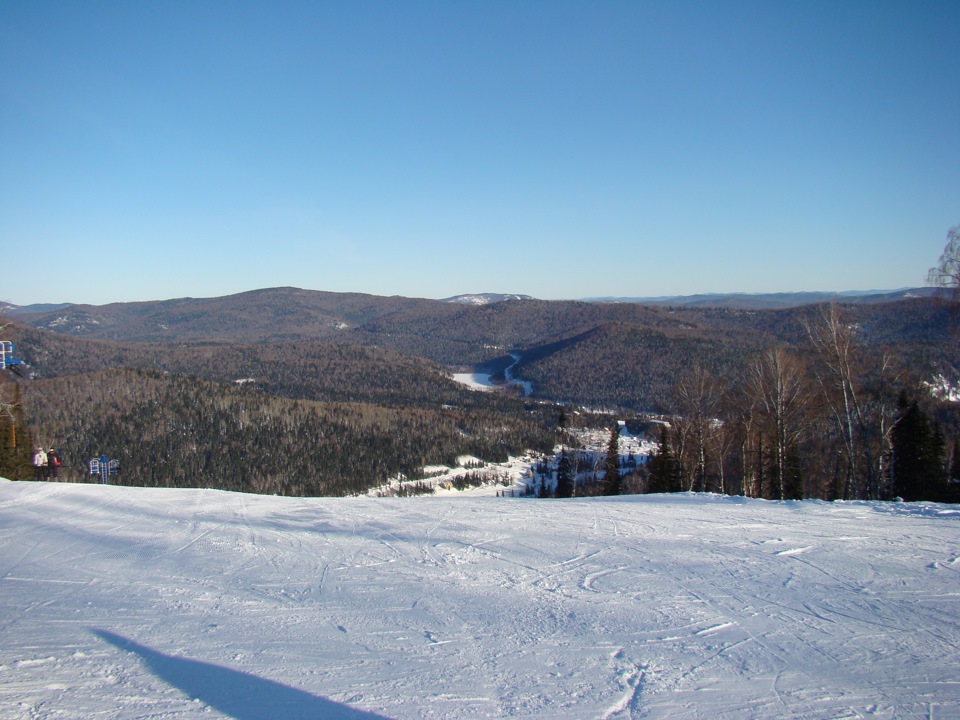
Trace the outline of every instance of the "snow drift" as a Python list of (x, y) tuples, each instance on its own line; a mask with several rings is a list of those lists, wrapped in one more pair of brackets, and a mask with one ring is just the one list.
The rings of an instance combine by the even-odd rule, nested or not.
[(7, 718), (319, 718), (335, 720), (441, 718), (960, 718), (960, 507), (931, 504), (787, 503), (692, 495), (542, 501), (488, 497), (392, 499), (289, 499), (217, 492), (2, 482), (0, 486), (0, 602), (4, 610), (0, 650), (0, 716)]

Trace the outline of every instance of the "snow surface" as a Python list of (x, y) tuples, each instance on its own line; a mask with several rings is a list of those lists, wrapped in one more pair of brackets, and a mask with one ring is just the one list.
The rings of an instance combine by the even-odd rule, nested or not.
[(479, 373), (473, 372), (471, 373), (453, 373), (453, 379), (457, 382), (467, 386), (475, 390), (487, 391), (495, 389), (497, 387), (491, 379), (491, 374), (487, 373)]
[[(504, 384), (494, 382), (490, 373), (474, 372), (467, 373), (452, 373), (453, 380), (468, 387), (473, 390), (486, 391), (502, 388)], [(509, 353), (515, 361), (505, 369), (505, 383), (520, 386), (525, 396), (531, 395), (533, 390), (532, 382), (523, 380), (514, 375), (514, 368), (520, 363), (521, 357), (518, 353)]]
[(929, 504), (771, 502), (705, 495), (539, 500), (489, 497), (295, 499), (201, 490), (137, 489), (94, 485), (0, 482), (0, 718), (296, 719), (657, 718), (927, 718), (960, 718), (960, 506)]
[[(555, 471), (563, 446), (557, 445), (550, 456), (538, 453), (510, 457), (506, 462), (489, 462), (473, 456), (465, 455), (458, 458), (456, 466), (436, 465), (423, 467), (418, 477), (394, 476), (387, 485), (371, 489), (368, 494), (377, 497), (396, 495), (401, 486), (408, 488), (412, 485), (431, 486), (436, 496), (451, 495), (462, 497), (469, 495), (488, 496), (494, 492), (521, 493), (527, 489), (534, 491), (538, 488), (540, 477), (535, 471), (540, 462), (546, 461)], [(577, 441), (575, 452), (582, 458), (592, 458), (592, 474), (601, 473), (610, 436), (610, 429), (574, 428), (568, 431)], [(621, 463), (631, 459), (637, 464), (646, 463), (650, 455), (657, 450), (657, 445), (642, 435), (634, 435), (624, 429), (617, 440)], [(452, 484), (466, 476), (480, 476), (487, 479), (486, 485), (462, 490), (453, 489)], [(556, 489), (555, 474), (546, 481), (552, 492)], [(582, 472), (580, 479), (584, 481), (591, 472), (589, 468)], [(629, 471), (630, 467), (623, 467), (622, 472)]]
[(942, 374), (935, 375), (931, 382), (925, 383), (934, 397), (947, 402), (960, 402), (960, 388), (956, 384), (952, 383)]

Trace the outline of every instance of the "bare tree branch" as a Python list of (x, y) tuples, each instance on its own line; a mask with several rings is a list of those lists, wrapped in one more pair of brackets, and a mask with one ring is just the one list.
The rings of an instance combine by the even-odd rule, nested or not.
[(960, 301), (960, 224), (948, 230), (947, 243), (937, 265), (929, 270), (927, 278), (927, 283), (932, 286), (950, 290), (951, 298), (955, 301)]

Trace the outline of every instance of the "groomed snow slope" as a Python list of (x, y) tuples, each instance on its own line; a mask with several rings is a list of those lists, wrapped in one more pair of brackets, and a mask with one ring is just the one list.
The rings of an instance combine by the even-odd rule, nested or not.
[(928, 504), (778, 503), (711, 496), (659, 496), (564, 501), (496, 498), (290, 499), (206, 491), (1, 482), (0, 492), (0, 718), (298, 719), (542, 718), (756, 718), (959, 718), (960, 706), (960, 507)]

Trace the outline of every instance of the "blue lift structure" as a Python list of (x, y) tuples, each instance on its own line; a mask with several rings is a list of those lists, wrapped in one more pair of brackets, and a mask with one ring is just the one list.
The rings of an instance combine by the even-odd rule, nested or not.
[(98, 458), (94, 458), (89, 461), (90, 474), (99, 476), (100, 480), (100, 484), (108, 484), (109, 477), (119, 474), (120, 465), (118, 460), (108, 460), (107, 455), (102, 455)]
[(0, 370), (9, 369), (16, 374), (21, 375), (20, 367), (22, 360), (14, 357), (14, 343), (7, 341), (0, 341)]

